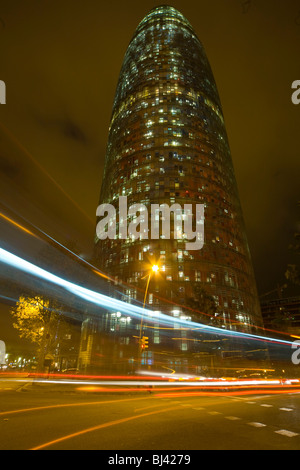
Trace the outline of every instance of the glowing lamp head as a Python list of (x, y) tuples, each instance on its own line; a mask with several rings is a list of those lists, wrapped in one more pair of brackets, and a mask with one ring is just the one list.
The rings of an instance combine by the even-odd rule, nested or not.
[(153, 265), (152, 268), (153, 273), (154, 272), (158, 272), (159, 270), (159, 269), (158, 265)]

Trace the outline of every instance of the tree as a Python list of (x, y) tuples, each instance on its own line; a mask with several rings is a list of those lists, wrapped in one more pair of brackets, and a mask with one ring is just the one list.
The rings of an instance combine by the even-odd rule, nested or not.
[(18, 330), (20, 338), (24, 338), (37, 345), (39, 357), (39, 369), (43, 368), (45, 357), (48, 354), (54, 356), (59, 344), (62, 345), (70, 330), (69, 324), (64, 320), (62, 312), (59, 311), (58, 306), (48, 300), (38, 296), (32, 297), (27, 297), (21, 296), (15, 307), (11, 309), (11, 313), (15, 320), (13, 326)]
[(37, 296), (37, 297), (28, 298), (21, 296), (15, 307), (11, 309), (11, 313), (15, 320), (12, 326), (18, 330), (20, 338), (24, 338), (40, 346), (42, 342), (45, 332), (45, 326), (49, 318), (49, 301)]

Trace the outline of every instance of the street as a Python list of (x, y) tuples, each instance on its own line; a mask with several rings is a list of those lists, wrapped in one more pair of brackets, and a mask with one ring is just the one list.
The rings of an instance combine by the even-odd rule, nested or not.
[(30, 384), (4, 380), (0, 382), (0, 450), (110, 450), (114, 451), (143, 450), (170, 450), (177, 451), (200, 450), (298, 450), (300, 446), (300, 394), (291, 392), (271, 394), (266, 392), (225, 396), (209, 393), (205, 396), (195, 396), (191, 393), (180, 394), (179, 392), (161, 393), (158, 388), (150, 393), (141, 389), (141, 393), (94, 392), (82, 391), (71, 388), (62, 388), (58, 385), (36, 387)]

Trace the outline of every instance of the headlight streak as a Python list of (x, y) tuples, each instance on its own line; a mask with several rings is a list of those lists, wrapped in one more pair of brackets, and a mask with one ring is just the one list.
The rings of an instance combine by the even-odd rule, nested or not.
[[(280, 380), (242, 380), (224, 381), (220, 380), (204, 381), (199, 382), (199, 381), (165, 381), (149, 380), (145, 381), (141, 380), (131, 381), (121, 380), (123, 381), (115, 380), (73, 380), (75, 379), (67, 380), (65, 379), (57, 380), (45, 378), (46, 379), (36, 379), (34, 383), (59, 384), (82, 385), (104, 385), (125, 386), (123, 385), (132, 386), (145, 386), (143, 387), (152, 386), (184, 387), (211, 388), (238, 387), (261, 386), (277, 386), (282, 385)], [(19, 381), (24, 381), (24, 379), (20, 379)]]
[[(45, 374), (34, 373), (29, 375), (26, 373), (3, 373), (1, 374), (6, 381), (8, 376), (13, 376), (15, 381), (28, 384), (29, 382), (43, 384), (48, 387), (65, 385), (75, 387), (75, 391), (91, 393), (130, 393), (135, 392), (140, 394), (145, 393), (151, 393), (154, 397), (197, 396), (217, 396), (244, 395), (258, 393), (282, 394), (285, 393), (300, 393), (299, 385), (300, 379), (265, 378), (259, 379), (255, 378), (241, 379), (230, 377), (215, 378), (215, 377), (208, 378), (199, 376), (194, 376), (174, 374), (164, 374), (152, 372), (152, 376), (143, 378), (135, 375), (131, 376), (110, 376), (66, 375), (57, 373)], [(145, 370), (140, 372), (145, 375)]]
[(190, 329), (201, 329), (211, 333), (245, 338), (257, 341), (291, 346), (293, 343), (289, 341), (255, 335), (247, 333), (226, 330), (224, 329), (176, 318), (165, 314), (159, 313), (153, 316), (153, 311), (117, 300), (75, 284), (49, 272), (1, 248), (0, 249), (0, 262), (15, 268), (16, 269), (54, 284), (63, 288), (69, 292), (89, 302), (110, 310), (117, 310), (137, 318), (145, 317), (149, 323), (159, 322), (167, 326), (171, 326), (175, 323)]
[[(55, 380), (49, 379), (37, 379), (34, 383), (46, 384), (47, 386), (68, 385), (74, 386), (76, 391), (88, 393), (130, 393), (134, 392), (139, 394), (150, 393), (156, 398), (165, 397), (181, 397), (204, 396), (228, 396), (258, 394), (273, 394), (300, 393), (299, 384), (299, 380), (290, 381), (277, 379), (271, 380), (234, 380), (216, 379), (201, 381), (164, 381), (150, 380), (144, 381), (138, 380), (134, 381), (122, 380), (107, 380), (103, 381), (95, 380)], [(27, 382), (27, 379), (20, 379), (19, 382)]]

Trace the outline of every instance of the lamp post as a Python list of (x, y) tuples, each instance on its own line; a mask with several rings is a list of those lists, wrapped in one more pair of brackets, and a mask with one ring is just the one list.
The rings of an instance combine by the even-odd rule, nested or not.
[[(152, 266), (151, 270), (147, 276), (147, 282), (145, 292), (143, 306), (143, 310), (145, 307), (147, 298), (149, 287), (150, 281), (153, 274), (158, 272), (159, 270), (159, 266), (157, 265), (152, 265)], [(142, 337), (143, 331), (143, 319), (144, 315), (142, 314), (141, 318), (140, 329), (139, 339), (138, 346), (138, 353), (139, 351), (138, 358), (139, 358), (138, 363), (140, 363), (141, 353), (142, 344), (143, 336)], [(146, 277), (145, 275), (144, 279)]]

